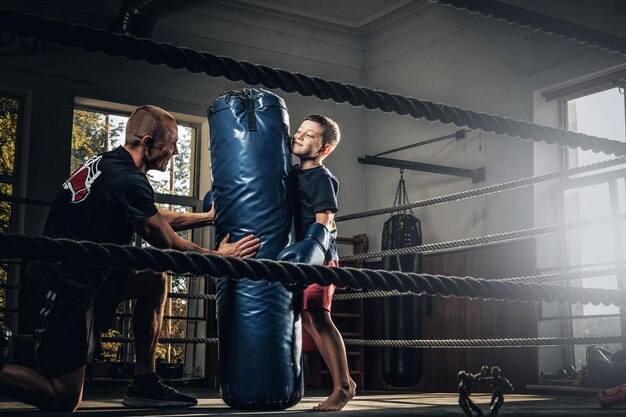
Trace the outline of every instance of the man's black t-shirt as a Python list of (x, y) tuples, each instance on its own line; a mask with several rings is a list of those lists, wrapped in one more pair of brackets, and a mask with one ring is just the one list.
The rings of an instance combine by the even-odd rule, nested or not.
[[(134, 233), (131, 222), (143, 220), (157, 213), (157, 209), (154, 203), (154, 192), (145, 175), (138, 170), (129, 152), (123, 146), (91, 158), (65, 182), (55, 198), (44, 229), (44, 235), (55, 238), (65, 238), (123, 245), (129, 244)], [(53, 269), (40, 262), (29, 265), (29, 274), (35, 276), (39, 283), (48, 287), (78, 294), (91, 295), (101, 286), (107, 274), (108, 268), (75, 268), (60, 263)]]
[(157, 210), (154, 204), (154, 192), (145, 175), (138, 170), (129, 152), (123, 147), (119, 147), (114, 150), (91, 158), (65, 182), (54, 200), (44, 231), (44, 235), (56, 238), (67, 238), (77, 240), (86, 240), (104, 243), (129, 244), (134, 232), (131, 222), (145, 219), (155, 214)]
[[(299, 241), (303, 239), (308, 229), (316, 220), (315, 214), (322, 211), (329, 210), (333, 213), (338, 212), (337, 198), (339, 183), (337, 179), (326, 167), (322, 166), (310, 169), (300, 170), (298, 165), (294, 169), (295, 186), (297, 191), (298, 203), (294, 211), (295, 216), (296, 238)], [(331, 238), (331, 243), (326, 254), (326, 261), (337, 259), (337, 254), (335, 240)]]

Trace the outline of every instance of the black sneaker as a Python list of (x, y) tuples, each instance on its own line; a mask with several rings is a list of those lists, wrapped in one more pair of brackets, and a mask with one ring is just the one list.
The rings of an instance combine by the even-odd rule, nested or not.
[(4, 325), (0, 325), (0, 370), (2, 369), (9, 358), (10, 354), (12, 339), (12, 332), (8, 327)]
[(136, 379), (132, 381), (127, 388), (123, 402), (123, 405), (130, 408), (157, 408), (180, 407), (189, 407), (197, 405), (197, 399), (180, 393), (175, 389), (163, 383), (157, 375), (150, 375), (150, 377), (144, 379), (141, 383), (141, 385), (137, 385)]

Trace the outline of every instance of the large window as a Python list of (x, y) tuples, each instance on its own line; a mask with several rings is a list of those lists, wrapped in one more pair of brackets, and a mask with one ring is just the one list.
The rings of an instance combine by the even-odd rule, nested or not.
[[(198, 126), (178, 121), (179, 129), (178, 155), (173, 156), (166, 172), (150, 171), (147, 175), (155, 191), (157, 204), (160, 208), (182, 212), (194, 212), (199, 206), (197, 183), (195, 176), (197, 163)], [(115, 148), (124, 144), (126, 122), (130, 114), (86, 107), (78, 107), (74, 111), (71, 164), (71, 172), (80, 167), (87, 158)], [(204, 322), (204, 301), (169, 298), (166, 305), (165, 320), (162, 331), (161, 337), (197, 337), (195, 331), (200, 323)], [(203, 292), (206, 278), (170, 275), (170, 292), (185, 293), (190, 291)], [(129, 344), (104, 343), (104, 356), (107, 361), (133, 362), (132, 348)], [(167, 362), (185, 362), (187, 347), (183, 344), (167, 344), (158, 346), (157, 357)], [(134, 302), (123, 303), (118, 312), (119, 324), (106, 335), (110, 336), (130, 336), (130, 318)], [(181, 237), (192, 240), (194, 234), (190, 231), (183, 231), (178, 233)], [(198, 367), (190, 363), (186, 368), (198, 373)], [(141, 239), (137, 238), (137, 245), (147, 245)]]
[[(611, 221), (571, 231), (564, 232), (565, 252), (565, 267), (570, 271), (597, 269), (614, 269), (618, 271), (571, 282), (571, 285), (594, 288), (626, 289), (626, 283), (623, 270), (626, 246), (626, 222), (620, 221), (617, 217), (626, 213), (626, 170), (620, 165), (617, 169), (609, 169), (567, 180), (562, 182), (561, 211), (566, 222), (613, 218)], [(623, 87), (617, 87), (564, 101), (565, 123), (568, 130), (626, 142), (626, 115), (624, 91)], [(572, 336), (577, 337), (603, 335), (625, 335), (626, 321), (623, 309), (613, 306), (576, 304), (570, 306), (570, 317)], [(579, 166), (614, 158), (614, 156), (577, 149), (566, 152), (569, 167)], [(585, 346), (576, 346), (574, 350), (574, 358), (578, 365), (585, 363)], [(622, 346), (605, 346), (614, 352)]]
[[(20, 98), (0, 93), (0, 233), (8, 233), (13, 231), (14, 213), (11, 199), (14, 195), (17, 186), (16, 157), (21, 107)], [(15, 282), (17, 271), (15, 266), (3, 262), (0, 266), (0, 322), (8, 323), (7, 315), (15, 312), (17, 292), (10, 284)]]

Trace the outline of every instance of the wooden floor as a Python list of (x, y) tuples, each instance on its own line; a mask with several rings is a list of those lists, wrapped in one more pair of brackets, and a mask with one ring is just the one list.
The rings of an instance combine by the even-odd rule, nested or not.
[[(310, 409), (324, 399), (325, 392), (308, 390), (303, 400), (291, 409), (277, 412), (255, 412), (235, 410), (229, 408), (222, 402), (217, 391), (200, 388), (181, 389), (183, 392), (197, 396), (200, 403), (195, 407), (184, 409), (153, 410), (143, 409), (129, 409), (122, 406), (121, 399), (124, 391), (123, 387), (107, 388), (87, 388), (83, 403), (74, 416), (81, 417), (91, 416), (97, 417), (174, 416), (245, 416), (254, 415), (263, 416), (274, 415), (284, 417), (292, 416), (305, 417), (314, 415), (320, 417), (320, 412), (314, 412)], [(384, 417), (389, 416), (465, 416), (457, 403), (457, 395), (450, 393), (422, 393), (360, 392), (341, 413), (323, 413), (327, 415)], [(535, 395), (518, 395), (512, 394), (505, 397), (505, 403), (499, 413), (499, 417), (508, 417), (565, 416), (569, 417), (586, 416), (626, 416), (626, 404), (612, 409), (601, 409), (595, 396)], [(50, 415), (57, 416), (72, 415), (68, 413), (42, 413), (31, 407), (0, 397), (0, 415), (21, 417)], [(490, 396), (483, 394), (474, 394), (473, 398), (485, 412), (487, 417)]]

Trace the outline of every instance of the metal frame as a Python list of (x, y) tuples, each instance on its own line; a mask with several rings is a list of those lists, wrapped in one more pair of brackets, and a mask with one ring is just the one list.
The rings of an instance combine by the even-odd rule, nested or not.
[(473, 183), (481, 182), (486, 180), (486, 176), (485, 167), (481, 167), (476, 169), (467, 169), (438, 165), (418, 162), (379, 157), (366, 155), (366, 156), (357, 158), (359, 163), (404, 169), (426, 172), (441, 174), (471, 178)]

